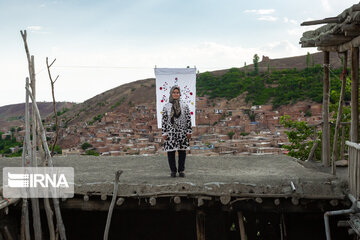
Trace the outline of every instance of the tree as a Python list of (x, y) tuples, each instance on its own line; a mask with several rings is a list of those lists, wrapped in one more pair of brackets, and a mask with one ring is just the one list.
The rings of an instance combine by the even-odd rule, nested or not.
[(87, 142), (86, 142), (82, 144), (81, 147), (84, 151), (85, 150), (93, 146), (89, 143)]
[(254, 73), (257, 74), (259, 73), (259, 67), (258, 65), (259, 61), (259, 57), (256, 53), (253, 58), (254, 69)]
[(309, 68), (310, 64), (310, 54), (311, 53), (307, 52), (306, 61), (306, 67)]
[(235, 132), (231, 131), (232, 132), (228, 132), (227, 134), (230, 139), (232, 139), (235, 134)]
[[(291, 131), (285, 131), (285, 132), (289, 139), (290, 145), (284, 145), (283, 147), (289, 150), (289, 155), (295, 158), (302, 160), (306, 160), (308, 157), (311, 149), (314, 143), (311, 137), (315, 134), (320, 135), (316, 137), (321, 140), (320, 136), (321, 132), (314, 132), (314, 128), (310, 126), (304, 121), (292, 121), (288, 115), (285, 115), (280, 117), (280, 123)], [(321, 158), (321, 152), (320, 148), (317, 148), (315, 154), (318, 160)]]

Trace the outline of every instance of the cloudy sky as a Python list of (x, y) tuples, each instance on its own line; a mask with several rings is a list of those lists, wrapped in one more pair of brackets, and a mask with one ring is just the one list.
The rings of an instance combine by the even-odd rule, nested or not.
[(46, 68), (46, 56), (51, 60), (57, 59), (52, 70), (53, 76), (61, 75), (55, 85), (56, 97), (58, 101), (82, 102), (104, 91), (135, 80), (154, 77), (153, 67), (178, 67), (195, 66), (201, 72), (234, 67), (242, 67), (245, 62), (250, 64), (255, 53), (260, 56), (265, 55), (271, 58), (278, 58), (302, 55), (317, 49), (301, 49), (298, 43), (302, 32), (319, 26), (300, 27), (300, 23), (307, 20), (320, 19), (337, 15), (347, 8), (359, 2), (346, 0), (304, 0), (300, 1), (278, 0), (267, 1), (263, 0), (246, 1), (236, 0), (107, 0), (60, 0), (56, 1), (32, 0), (0, 0), (0, 106), (24, 102), (25, 96), (24, 84), (28, 73), (26, 57), (20, 31), (26, 29), (28, 33), (28, 42), (31, 54), (35, 56), (37, 79), (37, 101), (51, 101), (51, 90)]

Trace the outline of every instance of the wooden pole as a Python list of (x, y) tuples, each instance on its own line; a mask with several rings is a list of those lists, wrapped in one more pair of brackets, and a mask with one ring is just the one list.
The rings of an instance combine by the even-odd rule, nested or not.
[[(37, 122), (34, 109), (34, 104), (36, 101), (35, 95), (33, 95), (32, 102), (32, 150), (32, 154), (31, 161), (32, 167), (37, 167), (37, 153), (36, 155), (37, 147), (36, 149), (37, 145), (36, 139), (37, 140), (36, 134), (37, 128)], [(39, 200), (36, 198), (31, 198), (32, 207), (33, 211), (33, 221), (35, 232), (35, 239), (41, 239), (42, 237), (41, 220), (40, 215)], [(32, 89), (33, 93), (34, 92), (36, 87), (35, 82), (34, 71), (35, 73), (34, 62), (34, 56), (31, 56), (31, 62), (30, 64), (31, 68), (30, 73), (31, 71), (31, 75), (30, 77), (31, 81), (30, 85)]]
[[(55, 230), (53, 216), (53, 212), (51, 208), (49, 198), (44, 198), (44, 206), (46, 214), (48, 225), (50, 240), (55, 240)], [(44, 150), (42, 148), (41, 140), (38, 136), (38, 140), (39, 144), (38, 144), (40, 152), (40, 156), (42, 161), (43, 168), (47, 166), (47, 162), (45, 158), (46, 158)]]
[(240, 233), (240, 239), (242, 240), (246, 240), (246, 236), (244, 224), (243, 215), (241, 211), (239, 211), (238, 213), (237, 211), (239, 225)]
[(196, 213), (196, 224), (197, 236), (197, 240), (205, 240), (205, 213), (203, 211), (199, 210)]
[(341, 131), (342, 129), (341, 138), (341, 144), (340, 155), (340, 159), (343, 160), (345, 159), (344, 155), (345, 149), (345, 127), (346, 127), (345, 125), (341, 125)]
[[(26, 91), (25, 117), (25, 137), (23, 146), (22, 159), (22, 166), (24, 167), (28, 166), (28, 162), (26, 154), (27, 154), (27, 150), (31, 149), (32, 148), (27, 146), (30, 142), (29, 123), (29, 97)], [(30, 240), (29, 212), (28, 209), (29, 203), (27, 198), (23, 198), (22, 211), (22, 216), (21, 239), (24, 240)], [(26, 78), (26, 87), (29, 87), (29, 78)], [(30, 155), (29, 151), (27, 155)]]
[(58, 118), (56, 110), (56, 104), (54, 90), (54, 85), (57, 80), (59, 76), (59, 74), (54, 81), (52, 78), (52, 77), (51, 73), (50, 68), (54, 63), (56, 60), (55, 58), (52, 63), (49, 65), (48, 61), (48, 57), (46, 57), (46, 62), (48, 73), (48, 74), (50, 80), (52, 92), (53, 106), (53, 108), (55, 119), (56, 132), (54, 141), (52, 145), (51, 153), (52, 157), (54, 154), (55, 148), (58, 138), (59, 133)]
[(347, 67), (347, 52), (345, 52), (344, 55), (343, 68), (342, 77), (342, 81), (340, 97), (339, 101), (338, 112), (336, 121), (334, 139), (333, 143), (332, 162), (332, 174), (336, 176), (336, 164), (338, 152), (337, 149), (338, 141), (339, 129), (341, 121), (343, 108), (345, 91), (347, 74), (346, 75)]
[(322, 112), (323, 116), (322, 137), (322, 162), (324, 166), (328, 167), (330, 162), (330, 136), (329, 115), (329, 91), (330, 87), (329, 68), (329, 59), (330, 55), (328, 51), (323, 51), (324, 57), (324, 68), (323, 89), (323, 108)]
[[(45, 151), (48, 164), (51, 167), (53, 167), (52, 157), (46, 140), (46, 132), (41, 122), (41, 118), (39, 110), (37, 105), (35, 101), (33, 101), (33, 97), (29, 88), (26, 89), (28, 93), (30, 98), (32, 99), (35, 110), (36, 116), (38, 120), (39, 124), (40, 134), (42, 141), (43, 146)], [(61, 240), (65, 240), (66, 238), (65, 228), (63, 223), (60, 209), (59, 202), (57, 198), (53, 198), (53, 203), (55, 211), (56, 218), (57, 220), (57, 224), (59, 231)]]
[(113, 194), (112, 200), (110, 205), (108, 214), (106, 224), (104, 235), (104, 240), (107, 240), (108, 238), (109, 231), (110, 227), (112, 214), (115, 204), (117, 196), (118, 190), (119, 181), (120, 175), (121, 175), (123, 171), (120, 170), (115, 173), (115, 178)]
[(359, 118), (359, 112), (358, 108), (359, 108), (358, 102), (359, 96), (359, 48), (357, 47), (352, 47), (351, 50), (351, 82), (352, 80), (351, 89), (351, 129), (350, 134), (351, 134), (350, 138), (352, 142), (358, 143)]

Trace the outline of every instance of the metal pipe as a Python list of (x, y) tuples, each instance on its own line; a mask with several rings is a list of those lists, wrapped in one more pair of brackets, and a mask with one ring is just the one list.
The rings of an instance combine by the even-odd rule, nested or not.
[[(325, 212), (324, 216), (325, 230), (326, 234), (326, 238), (327, 240), (331, 240), (331, 235), (329, 221), (329, 216), (339, 215), (343, 215), (353, 213), (355, 213), (357, 209), (356, 205), (357, 201), (354, 201), (350, 209), (348, 209), (332, 211)], [(349, 197), (351, 201), (354, 200)]]

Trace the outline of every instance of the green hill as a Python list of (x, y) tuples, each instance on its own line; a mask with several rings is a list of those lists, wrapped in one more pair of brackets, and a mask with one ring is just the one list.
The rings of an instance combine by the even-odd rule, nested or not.
[[(207, 95), (211, 98), (224, 98), (231, 99), (236, 97), (245, 92), (247, 92), (245, 101), (255, 105), (272, 104), (275, 109), (279, 106), (293, 103), (304, 100), (311, 100), (320, 103), (322, 102), (323, 80), (323, 67), (319, 65), (299, 70), (295, 69), (277, 70), (268, 69), (268, 71), (255, 74), (255, 71), (250, 72), (243, 69), (235, 68), (231, 69), (223, 75), (215, 75), (210, 72), (206, 72), (198, 75), (197, 82), (197, 92), (199, 96)], [(330, 74), (331, 84), (331, 91), (340, 91), (341, 84), (340, 77), (342, 69), (332, 69)], [(350, 100), (350, 96), (346, 96), (345, 101)]]

